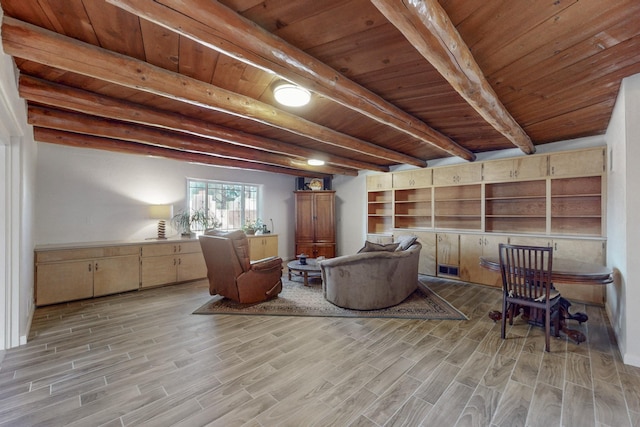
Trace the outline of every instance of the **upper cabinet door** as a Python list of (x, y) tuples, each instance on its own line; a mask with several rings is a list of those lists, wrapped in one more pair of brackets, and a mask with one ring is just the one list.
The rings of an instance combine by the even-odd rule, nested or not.
[(469, 163), (453, 166), (434, 168), (433, 171), (433, 184), (437, 186), (440, 185), (453, 185), (480, 182), (482, 179), (482, 163)]
[(367, 191), (372, 191), (390, 189), (392, 188), (392, 174), (387, 173), (385, 174), (367, 175), (366, 180), (367, 178)]
[(503, 181), (526, 180), (544, 178), (547, 176), (548, 164), (548, 156), (544, 155), (540, 156), (528, 156), (502, 160), (490, 161), (483, 164), (483, 180), (489, 182), (494, 181)]
[(545, 178), (548, 173), (548, 156), (544, 155), (539, 156), (531, 156), (521, 157), (513, 159), (514, 167), (514, 175), (516, 179), (524, 180), (541, 178)]
[(414, 170), (397, 172), (393, 173), (393, 183), (392, 181), (393, 188), (418, 188), (431, 186), (432, 182), (432, 169), (418, 169)]
[(589, 176), (603, 174), (605, 171), (605, 147), (600, 147), (593, 149), (553, 154), (549, 154), (550, 176), (554, 177), (575, 176)]

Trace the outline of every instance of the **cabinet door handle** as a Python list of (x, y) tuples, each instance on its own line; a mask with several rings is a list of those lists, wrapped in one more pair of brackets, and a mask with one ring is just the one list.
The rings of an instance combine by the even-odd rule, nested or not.
[(90, 262), (88, 265), (88, 271), (91, 272), (92, 270), (92, 265)]
[(482, 245), (483, 244), (482, 239), (480, 236), (479, 241), (479, 245)]
[(178, 252), (181, 252), (181, 245), (178, 245)]
[(98, 271), (98, 264), (96, 261), (95, 266), (95, 271)]
[(175, 266), (176, 264), (176, 260), (174, 257), (174, 261), (173, 265)]
[(177, 251), (177, 247), (178, 246), (174, 245), (173, 252), (176, 253)]
[(178, 259), (178, 265), (181, 265), (181, 259)]

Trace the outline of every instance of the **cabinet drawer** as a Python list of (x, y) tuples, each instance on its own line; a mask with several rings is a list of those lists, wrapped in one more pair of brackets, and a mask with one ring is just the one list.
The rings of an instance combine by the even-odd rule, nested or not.
[(182, 253), (192, 253), (201, 252), (201, 249), (199, 241), (186, 241), (182, 242), (143, 245), (142, 249), (142, 257), (146, 257), (170, 255)]

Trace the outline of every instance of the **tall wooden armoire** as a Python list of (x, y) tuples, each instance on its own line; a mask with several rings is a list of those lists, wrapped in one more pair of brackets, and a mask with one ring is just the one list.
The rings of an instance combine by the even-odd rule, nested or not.
[(321, 256), (328, 258), (335, 257), (336, 252), (335, 211), (335, 191), (319, 191), (295, 191), (295, 211), (296, 217), (295, 240), (296, 255), (305, 254), (313, 258)]

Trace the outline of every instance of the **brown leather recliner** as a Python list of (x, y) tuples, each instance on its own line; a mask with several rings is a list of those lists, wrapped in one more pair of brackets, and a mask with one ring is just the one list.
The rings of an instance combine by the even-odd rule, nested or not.
[(248, 240), (244, 232), (240, 230), (228, 233), (208, 232), (199, 238), (208, 271), (209, 289), (211, 295), (220, 295), (240, 303), (254, 303), (264, 301), (278, 295), (282, 289), (282, 259), (278, 257), (272, 257), (250, 262)]

